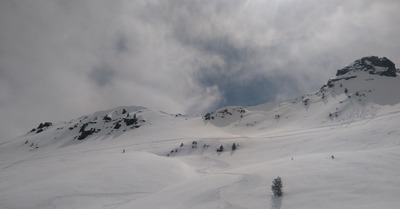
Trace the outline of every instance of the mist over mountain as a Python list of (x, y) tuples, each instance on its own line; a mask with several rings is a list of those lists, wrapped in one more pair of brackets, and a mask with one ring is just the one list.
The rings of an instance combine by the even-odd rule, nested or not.
[[(357, 60), (341, 69), (316, 92), (280, 102), (267, 103), (249, 107), (227, 106), (200, 116), (172, 114), (140, 106), (123, 106), (96, 112), (63, 122), (43, 121), (33, 126), (26, 134), (0, 143), (0, 208), (208, 208), (357, 208), (397, 208), (400, 203), (396, 195), (400, 193), (400, 93), (400, 72), (392, 61), (385, 57), (368, 56)], [(271, 183), (279, 175), (283, 180), (283, 197), (275, 197), (271, 190)]]
[(105, 0), (62, 1), (58, 0), (2, 0), (0, 4), (0, 109), (0, 142), (24, 133), (41, 122), (48, 121), (54, 122), (73, 119), (100, 110), (105, 110), (124, 105), (142, 106), (171, 113), (204, 114), (230, 105), (247, 107), (269, 102), (284, 101), (319, 89), (339, 69), (357, 59), (367, 55), (385, 56), (395, 63), (400, 63), (400, 30), (395, 26), (400, 25), (398, 13), (400, 0), (363, 0), (318, 2), (314, 0), (235, 1), (229, 0), (200, 1), (130, 0), (111, 1)]

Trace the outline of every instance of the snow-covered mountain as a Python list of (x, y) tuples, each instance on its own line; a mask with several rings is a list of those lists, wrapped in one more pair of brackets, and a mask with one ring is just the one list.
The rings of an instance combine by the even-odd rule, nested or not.
[(328, 80), (327, 84), (323, 85), (319, 91), (280, 103), (269, 103), (247, 108), (239, 107), (228, 107), (222, 108), (212, 113), (206, 114), (205, 119), (217, 126), (226, 126), (230, 125), (234, 130), (240, 127), (254, 127), (257, 129), (272, 129), (281, 127), (304, 128), (318, 126), (322, 124), (330, 125), (335, 124), (343, 124), (365, 119), (372, 118), (392, 110), (387, 106), (394, 106), (400, 104), (400, 95), (398, 91), (400, 88), (400, 80), (397, 75), (399, 71), (391, 61), (386, 58), (380, 58), (373, 56), (360, 59), (338, 71), (336, 77)]
[[(319, 91), (283, 102), (263, 104), (251, 107), (225, 107), (199, 117), (165, 113), (143, 107), (127, 106), (98, 112), (65, 122), (42, 122), (24, 135), (0, 144), (0, 208), (186, 208), (378, 208), (398, 208), (400, 189), (400, 101), (400, 82), (399, 71), (388, 58), (364, 57), (337, 71), (336, 77), (329, 80)], [(270, 190), (272, 179), (281, 176), (284, 187), (284, 197), (274, 197)]]

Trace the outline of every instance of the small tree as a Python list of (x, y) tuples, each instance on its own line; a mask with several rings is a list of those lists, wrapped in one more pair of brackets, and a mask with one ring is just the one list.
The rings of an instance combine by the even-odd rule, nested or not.
[(223, 152), (224, 150), (223, 146), (222, 144), (218, 150), (217, 148), (217, 152)]
[(280, 177), (278, 176), (277, 178), (273, 180), (271, 188), (272, 191), (275, 196), (279, 196), (278, 197), (283, 195), (282, 186), (283, 188), (282, 182)]
[(232, 151), (236, 150), (236, 148), (237, 148), (235, 143), (233, 143), (232, 146)]

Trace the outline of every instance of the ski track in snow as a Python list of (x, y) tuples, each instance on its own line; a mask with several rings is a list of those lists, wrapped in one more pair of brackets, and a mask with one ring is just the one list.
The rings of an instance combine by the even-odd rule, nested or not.
[(240, 204), (241, 200), (237, 198), (238, 199), (229, 198), (231, 197), (231, 193), (240, 193), (240, 196), (246, 196), (251, 195), (246, 192), (246, 189), (250, 189), (255, 187), (259, 185), (262, 181), (261, 177), (256, 175), (245, 174), (237, 173), (223, 173), (226, 175), (232, 175), (237, 176), (236, 182), (232, 182), (232, 183), (219, 188), (217, 197), (222, 200), (225, 206), (224, 208), (227, 208), (244, 209), (249, 207), (245, 207)]

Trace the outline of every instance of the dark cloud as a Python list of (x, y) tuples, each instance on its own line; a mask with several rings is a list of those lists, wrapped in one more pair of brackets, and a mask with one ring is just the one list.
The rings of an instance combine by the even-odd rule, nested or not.
[(217, 108), (225, 106), (235, 105), (250, 106), (256, 105), (268, 102), (272, 102), (277, 100), (279, 95), (283, 94), (294, 97), (298, 94), (294, 87), (299, 85), (292, 77), (285, 76), (275, 75), (268, 77), (264, 75), (260, 75), (260, 76), (252, 78), (248, 81), (242, 82), (238, 82), (233, 79), (229, 77), (221, 76), (213, 78), (208, 76), (206, 80), (203, 81), (205, 85), (217, 85), (221, 89), (224, 100), (223, 100), (213, 108)]
[[(296, 88), (299, 83), (295, 82), (299, 75), (295, 72), (299, 66), (299, 63), (290, 63), (284, 60), (292, 50), (288, 42), (306, 41), (310, 39), (299, 31), (295, 33), (291, 31), (283, 32), (287, 36), (268, 37), (273, 30), (286, 30), (295, 26), (293, 21), (297, 20), (301, 17), (309, 19), (304, 13), (308, 8), (300, 8), (299, 12), (294, 15), (290, 8), (282, 8), (275, 5), (259, 5), (266, 13), (273, 12), (277, 16), (268, 21), (268, 15), (258, 17), (261, 19), (265, 18), (266, 22), (257, 26), (259, 34), (252, 34), (253, 27), (248, 30), (247, 25), (254, 18), (251, 13), (254, 8), (241, 1), (215, 1), (205, 6), (200, 2), (188, 2), (184, 1), (171, 4), (152, 5), (152, 10), (158, 15), (151, 17), (160, 19), (155, 21), (165, 21), (174, 40), (184, 47), (194, 51), (200, 56), (192, 58), (198, 62), (195, 66), (195, 79), (203, 86), (218, 86), (223, 96), (222, 101), (216, 106), (231, 105), (241, 105), (246, 106), (258, 104), (264, 102), (273, 101), (278, 98), (285, 98), (301, 93), (302, 88)], [(279, 87), (282, 82), (274, 82), (277, 78), (288, 80), (286, 88)], [(267, 43), (254, 41), (264, 35)], [(230, 5), (221, 8), (221, 5)], [(267, 42), (270, 38), (275, 40)], [(238, 14), (239, 10), (243, 14)]]
[(103, 65), (96, 67), (93, 68), (89, 75), (89, 78), (97, 84), (98, 86), (103, 87), (108, 84), (110, 84), (112, 80), (115, 75), (115, 70), (111, 69), (108, 65), (104, 64)]
[(128, 51), (127, 40), (127, 39), (123, 37), (125, 36), (119, 36), (121, 37), (118, 37), (115, 44), (117, 52), (119, 53), (123, 53)]
[(40, 122), (65, 120), (99, 110), (122, 105), (141, 105), (173, 113), (203, 113), (225, 105), (238, 105), (247, 106), (272, 101), (283, 100), (317, 90), (340, 68), (361, 57), (370, 55), (385, 56), (396, 63), (400, 64), (399, 29), (400, 17), (397, 10), (400, 6), (400, 1), (390, 0), (319, 1), (315, 0), (295, 1), (291, 0), (265, 1), (222, 0), (206, 1), (197, 0), (153, 1), (140, 0), (136, 1), (78, 0), (65, 1), (59, 0), (6, 0), (0, 2), (0, 113), (3, 117), (0, 122), (0, 138), (14, 136), (25, 132)]

